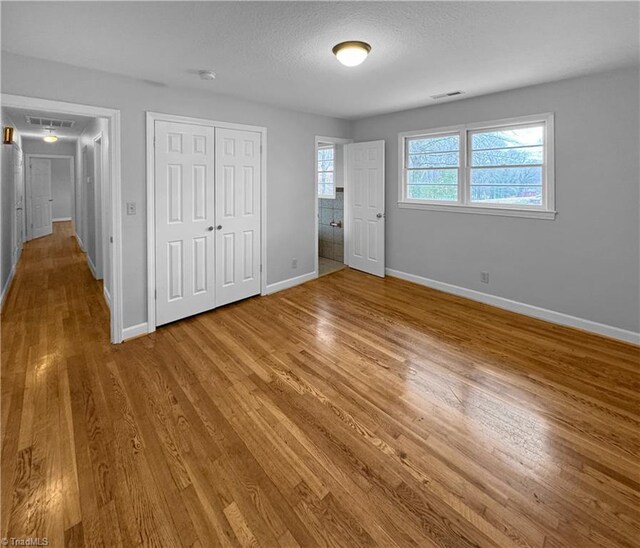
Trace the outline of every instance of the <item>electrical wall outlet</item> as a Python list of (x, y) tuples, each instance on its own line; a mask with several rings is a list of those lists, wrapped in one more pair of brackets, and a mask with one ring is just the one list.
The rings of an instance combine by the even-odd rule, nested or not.
[(136, 215), (136, 203), (134, 202), (128, 202), (127, 201), (126, 206), (127, 215)]
[(479, 274), (481, 274), (480, 279), (481, 282), (487, 284), (489, 283), (489, 272), (485, 271), (483, 271)]
[(297, 258), (293, 258), (291, 262), (291, 265), (292, 269), (297, 269), (298, 265), (298, 260)]

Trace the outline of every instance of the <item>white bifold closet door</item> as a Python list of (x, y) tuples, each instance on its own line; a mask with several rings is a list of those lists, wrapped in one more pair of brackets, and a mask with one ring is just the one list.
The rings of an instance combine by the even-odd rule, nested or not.
[(261, 246), (261, 135), (256, 132), (220, 128), (216, 128), (215, 179), (216, 196), (215, 200), (216, 222), (216, 250), (215, 255), (216, 287), (216, 307), (259, 294), (261, 287)]
[(155, 121), (155, 145), (156, 311), (156, 325), (160, 325), (215, 308), (214, 238), (215, 213), (214, 180), (214, 131), (212, 127), (172, 122)]
[(195, 124), (155, 121), (155, 158), (156, 320), (157, 326), (261, 293), (261, 134), (256, 132), (225, 129)]

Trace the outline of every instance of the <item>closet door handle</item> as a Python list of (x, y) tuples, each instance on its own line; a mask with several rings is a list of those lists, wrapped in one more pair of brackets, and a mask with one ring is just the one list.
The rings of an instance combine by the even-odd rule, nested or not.
[(223, 229), (222, 228), (222, 225), (217, 225), (216, 229), (219, 230)]
[(214, 229), (214, 227), (213, 226), (209, 226), (208, 229), (208, 231), (213, 231)]

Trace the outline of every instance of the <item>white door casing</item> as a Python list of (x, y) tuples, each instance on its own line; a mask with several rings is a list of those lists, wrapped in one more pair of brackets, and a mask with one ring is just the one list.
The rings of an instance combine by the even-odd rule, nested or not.
[(216, 306), (220, 306), (258, 294), (261, 289), (261, 134), (257, 132), (222, 128), (216, 128), (215, 182), (216, 240), (215, 265), (216, 279)]
[(347, 197), (349, 236), (347, 258), (350, 267), (382, 277), (385, 275), (385, 166), (384, 162), (385, 140), (345, 145), (347, 168), (347, 183), (346, 187)]
[[(102, 269), (104, 282), (103, 287), (108, 304), (111, 306), (112, 283), (111, 262), (113, 239), (112, 219), (110, 215), (103, 214), (101, 232), (103, 244), (102, 247)], [(111, 203), (111, 185), (107, 184), (110, 178), (108, 159), (110, 154), (109, 147), (108, 133), (104, 133), (101, 140), (102, 146), (102, 157), (101, 202), (104, 206)]]
[(51, 159), (33, 157), (30, 161), (30, 191), (31, 195), (30, 206), (30, 219), (27, 220), (32, 224), (32, 238), (36, 238), (51, 234), (53, 230), (52, 221), (52, 188)]
[(93, 176), (94, 188), (94, 197), (95, 225), (94, 229), (95, 233), (95, 263), (97, 278), (102, 280), (104, 276), (103, 269), (103, 259), (102, 216), (103, 159), (102, 134), (101, 132), (98, 137), (94, 138), (93, 159), (93, 166), (94, 172)]
[(215, 304), (214, 269), (214, 128), (199, 125), (161, 121), (155, 121), (155, 189), (156, 325), (160, 325), (214, 308)]

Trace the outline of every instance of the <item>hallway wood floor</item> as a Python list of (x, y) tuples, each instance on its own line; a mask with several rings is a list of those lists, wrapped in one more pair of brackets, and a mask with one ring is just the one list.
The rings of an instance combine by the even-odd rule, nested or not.
[(27, 243), (2, 318), (2, 537), (47, 537), (51, 546), (342, 546), (573, 546), (640, 546), (639, 348), (527, 318), (394, 279), (378, 279), (348, 269), (266, 298), (255, 298), (161, 328), (156, 334), (111, 347), (108, 342), (108, 311), (67, 223), (57, 224), (54, 235)]

